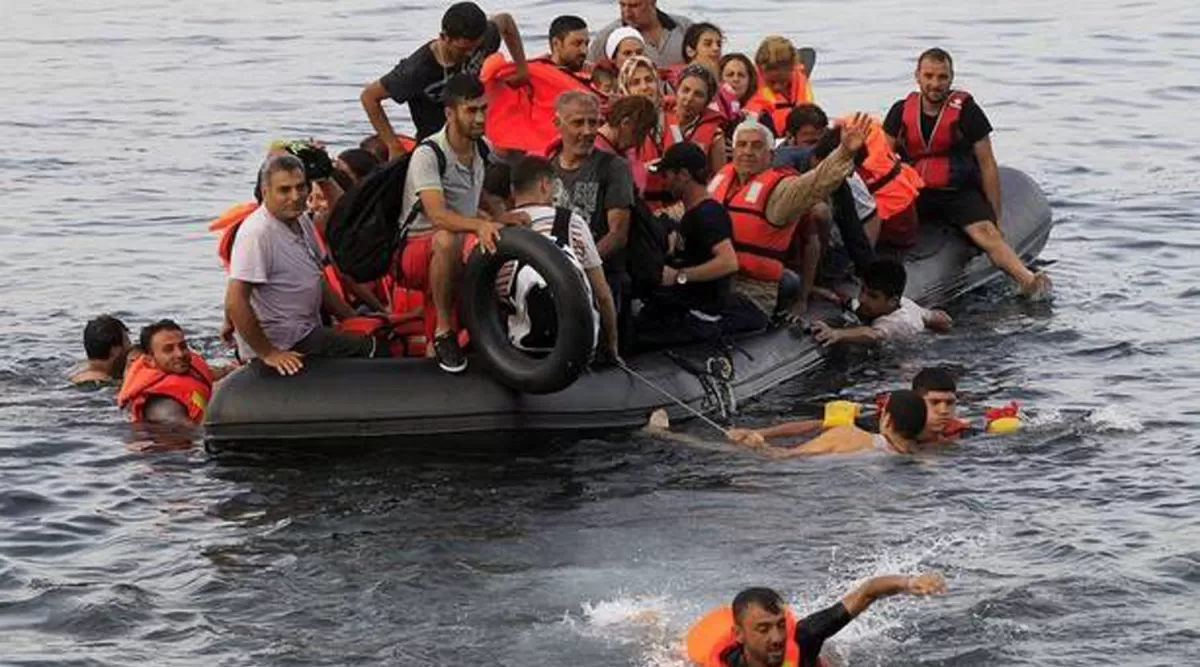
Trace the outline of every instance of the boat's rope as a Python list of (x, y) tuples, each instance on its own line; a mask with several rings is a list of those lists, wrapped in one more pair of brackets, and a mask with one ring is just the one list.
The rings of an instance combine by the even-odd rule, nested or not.
[(672, 401), (695, 417), (719, 432), (724, 436), (727, 432), (723, 427), (686, 403), (628, 366), (624, 360), (618, 359), (618, 365), (621, 369)]

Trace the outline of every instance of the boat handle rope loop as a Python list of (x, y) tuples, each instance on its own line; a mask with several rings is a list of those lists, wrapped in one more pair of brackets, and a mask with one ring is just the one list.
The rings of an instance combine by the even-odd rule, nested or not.
[[(620, 358), (617, 365), (627, 373), (670, 400), (698, 419), (724, 436), (727, 430), (713, 420), (628, 366), (624, 360)], [(710, 396), (716, 396), (716, 400), (719, 404), (724, 418), (728, 418), (726, 411), (726, 403), (714, 389), (710, 394), (711, 383), (704, 377), (707, 373), (703, 371), (697, 376), (705, 390), (706, 394), (705, 401), (709, 400)], [(732, 388), (727, 380), (721, 380), (729, 389), (730, 400), (732, 400)], [(732, 364), (728, 367), (732, 370)]]

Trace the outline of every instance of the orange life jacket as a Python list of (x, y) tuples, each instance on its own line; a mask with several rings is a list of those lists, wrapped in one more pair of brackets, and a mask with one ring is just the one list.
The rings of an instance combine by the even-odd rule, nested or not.
[[(231, 207), (209, 225), (209, 231), (221, 231), (221, 236), (218, 242), (218, 255), (227, 273), (228, 272), (235, 240), (241, 224), (262, 205), (252, 202), (245, 202)], [(342, 284), (338, 272), (330, 260), (322, 264), (322, 272), (331, 289), (342, 299), (346, 300), (346, 290)], [(314, 226), (316, 242), (323, 255), (327, 258), (329, 252), (327, 243), (321, 231)]]
[(921, 128), (921, 95), (916, 92), (910, 93), (904, 103), (902, 118), (901, 139), (905, 159), (912, 164), (923, 180), (926, 187), (940, 189), (956, 189), (972, 181), (978, 169), (974, 155), (970, 148), (959, 145), (962, 136), (959, 123), (963, 106), (972, 97), (966, 91), (952, 91), (942, 106), (929, 141), (925, 141)]
[[(653, 136), (647, 136), (646, 141), (638, 152), (638, 159), (644, 164), (648, 164), (662, 157), (670, 147), (678, 143), (689, 142), (698, 144), (707, 156), (715, 136), (722, 128), (722, 117), (716, 112), (706, 108), (699, 119), (691, 129), (685, 130), (680, 125), (676, 112), (672, 108), (664, 113), (665, 126), (660, 141), (656, 141)], [(675, 199), (665, 187), (665, 180), (662, 174), (647, 173), (644, 197), (653, 212), (668, 204)]]
[[(878, 121), (872, 119), (865, 147), (867, 156), (856, 169), (875, 199), (878, 216), (885, 221), (902, 212), (914, 203), (924, 182), (915, 169), (903, 162), (899, 155), (895, 153)], [(843, 119), (843, 124), (850, 123), (850, 117)]]
[(489, 101), (486, 117), (486, 135), (497, 150), (516, 150), (532, 153), (538, 153), (559, 134), (554, 124), (556, 98), (562, 93), (571, 90), (581, 90), (593, 92), (590, 74), (586, 72), (572, 73), (558, 66), (545, 56), (527, 62), (530, 80), (528, 86), (515, 88), (505, 83), (505, 79), (516, 72), (516, 64), (507, 61), (502, 54), (497, 53), (485, 59), (479, 78), (484, 85)]
[(739, 263), (739, 274), (756, 280), (777, 281), (781, 278), (790, 245), (799, 219), (789, 221), (783, 227), (772, 225), (767, 218), (767, 206), (774, 189), (783, 179), (798, 174), (793, 169), (772, 167), (750, 178), (746, 183), (735, 186), (737, 178), (734, 165), (725, 166), (708, 184), (709, 193), (726, 207), (733, 224), (733, 243)]
[(194, 350), (191, 355), (189, 374), (172, 374), (151, 366), (149, 356), (144, 354), (135, 359), (125, 373), (123, 383), (117, 397), (118, 407), (129, 409), (131, 420), (138, 423), (144, 420), (144, 407), (148, 399), (155, 396), (168, 397), (178, 402), (187, 409), (189, 420), (197, 424), (202, 422), (212, 392), (213, 374), (207, 363)]
[[(788, 116), (793, 108), (799, 105), (813, 103), (814, 98), (810, 81), (804, 63), (797, 63), (793, 70), (788, 92), (784, 96), (777, 93), (764, 83), (747, 101), (743, 108), (756, 116), (764, 112), (768, 113), (772, 124), (772, 128), (777, 138), (782, 138), (786, 130)], [(765, 81), (761, 68), (758, 73), (758, 81)]]
[[(702, 667), (728, 667), (724, 657), (730, 650), (738, 646), (733, 634), (734, 618), (731, 606), (724, 606), (711, 611), (689, 629), (686, 639), (688, 659), (693, 663)], [(787, 636), (783, 667), (798, 667), (800, 659), (800, 648), (795, 639), (797, 620), (790, 607), (785, 609), (786, 627), (785, 631)]]

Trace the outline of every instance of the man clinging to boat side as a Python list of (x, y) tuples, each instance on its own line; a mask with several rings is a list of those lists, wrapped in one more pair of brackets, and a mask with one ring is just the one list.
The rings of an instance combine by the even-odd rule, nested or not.
[[(743, 121), (734, 131), (733, 159), (714, 176), (707, 187), (711, 195), (726, 207), (733, 219), (733, 240), (739, 263), (739, 272), (734, 289), (750, 298), (767, 314), (776, 312), (780, 281), (784, 274), (784, 260), (800, 221), (816, 204), (831, 195), (854, 170), (853, 155), (863, 146), (870, 119), (860, 113), (843, 131), (840, 145), (820, 164), (802, 175), (788, 167), (772, 167), (772, 156), (775, 137), (769, 128), (754, 120)], [(802, 293), (798, 302), (806, 306), (808, 294)]]
[(841, 343), (858, 344), (869, 344), (908, 339), (926, 331), (945, 332), (951, 328), (953, 321), (945, 311), (926, 309), (903, 295), (906, 285), (907, 276), (905, 266), (896, 260), (884, 258), (875, 260), (862, 273), (863, 284), (856, 315), (867, 324), (855, 327), (835, 328), (823, 322), (814, 323), (812, 327), (815, 340), (827, 346)]
[(407, 103), (420, 140), (442, 129), (445, 122), (443, 111), (443, 91), (447, 82), (457, 74), (479, 75), (485, 58), (498, 51), (503, 40), (516, 66), (516, 73), (508, 82), (517, 85), (529, 80), (521, 36), (512, 17), (506, 13), (497, 14), (489, 19), (474, 2), (460, 2), (449, 7), (443, 16), (439, 37), (427, 43), (399, 63), (390, 72), (363, 88), (360, 100), (371, 123), (394, 159), (406, 152), (382, 106), (382, 100), (390, 98), (399, 104)]
[(171, 320), (165, 319), (143, 327), (139, 337), (140, 349), (145, 351), (131, 362), (117, 398), (118, 406), (128, 410), (132, 421), (139, 422), (185, 424), (199, 424), (203, 419), (214, 383), (232, 371), (233, 367), (210, 367), (200, 355), (190, 349), (182, 328)]
[(918, 59), (915, 77), (919, 90), (893, 104), (884, 122), (884, 130), (900, 154), (917, 169), (926, 184), (917, 201), (918, 215), (922, 221), (940, 220), (960, 229), (987, 254), (993, 263), (1016, 281), (1024, 294), (1046, 293), (1051, 287), (1047, 274), (1029, 270), (1005, 240), (998, 224), (1002, 217), (1002, 205), (1000, 176), (990, 137), (992, 125), (969, 92), (951, 89), (954, 73), (951, 55), (938, 47), (922, 52)]
[(729, 606), (712, 611), (690, 629), (687, 638), (688, 658), (701, 667), (817, 667), (824, 664), (820, 656), (824, 644), (879, 599), (895, 595), (925, 596), (942, 593), (947, 589), (944, 579), (936, 572), (914, 575), (889, 575), (872, 577), (853, 589), (833, 605), (797, 620), (778, 592), (768, 588), (755, 587), (741, 591)]

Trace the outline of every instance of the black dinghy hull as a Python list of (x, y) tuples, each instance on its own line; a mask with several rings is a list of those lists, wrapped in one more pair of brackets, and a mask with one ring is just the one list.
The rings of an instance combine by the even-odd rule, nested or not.
[[(542, 442), (551, 434), (610, 432), (639, 428), (654, 409), (667, 408), (673, 418), (687, 415), (662, 394), (618, 367), (584, 374), (565, 390), (545, 395), (522, 394), (499, 384), (473, 363), (465, 374), (454, 376), (441, 372), (431, 360), (311, 360), (297, 377), (282, 377), (257, 362), (237, 371), (220, 384), (208, 408), (205, 441), (212, 450), (299, 448), (316, 444), (350, 446), (349, 439), (371, 438), (374, 446), (393, 446), (406, 449), (443, 449), (446, 440), (514, 444)], [(695, 408), (712, 412), (720, 409), (722, 388), (741, 403), (793, 378), (812, 372), (824, 364), (825, 352), (803, 331), (794, 329), (771, 331), (738, 339), (730, 352), (709, 344), (631, 358), (629, 368)], [(922, 225), (920, 243), (906, 258), (908, 273), (907, 295), (929, 308), (998, 280), (1008, 280), (958, 232), (941, 224)], [(1009, 168), (1001, 168), (1004, 202), (1002, 227), (1009, 242), (1026, 263), (1036, 258), (1046, 244), (1052, 224), (1050, 207), (1044, 194), (1027, 175)], [(727, 381), (706, 380), (696, 373), (710, 362), (718, 372), (724, 358), (732, 362), (732, 378)]]

